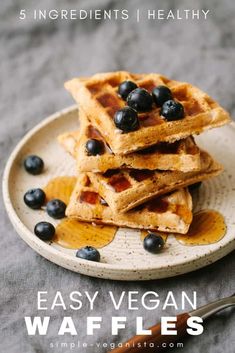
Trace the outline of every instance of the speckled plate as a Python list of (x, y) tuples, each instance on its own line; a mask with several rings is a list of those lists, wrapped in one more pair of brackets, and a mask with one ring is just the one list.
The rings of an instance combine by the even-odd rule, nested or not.
[[(6, 208), (11, 221), (17, 232), (25, 242), (37, 252), (49, 260), (68, 269), (91, 276), (108, 279), (125, 280), (148, 280), (174, 276), (195, 270), (212, 263), (226, 255), (235, 248), (235, 170), (234, 166), (235, 154), (235, 125), (231, 124), (222, 128), (212, 130), (203, 134), (197, 138), (199, 145), (205, 148), (220, 162), (225, 166), (225, 172), (218, 177), (203, 183), (203, 185), (194, 197), (195, 211), (207, 208), (218, 210), (225, 216), (227, 227), (227, 232), (224, 238), (218, 242), (210, 245), (196, 246), (186, 246), (179, 243), (173, 236), (169, 236), (167, 242), (165, 250), (157, 255), (152, 255), (144, 251), (140, 237), (140, 232), (136, 230), (124, 229), (119, 229), (114, 241), (100, 250), (101, 254), (101, 263), (96, 263), (75, 258), (75, 250), (66, 249), (54, 244), (45, 243), (36, 237), (33, 232), (34, 225), (41, 220), (47, 220), (51, 221), (44, 211), (32, 211), (22, 203), (24, 193), (28, 188), (44, 186), (52, 177), (64, 175), (75, 175), (75, 162), (57, 143), (56, 138), (58, 134), (76, 128), (78, 124), (77, 119), (77, 108), (73, 106), (49, 117), (34, 128), (19, 143), (11, 155), (6, 166), (3, 179), (3, 194)], [(34, 176), (27, 174), (22, 166), (22, 161), (27, 154), (36, 154), (42, 157), (46, 166), (46, 170), (42, 175)]]

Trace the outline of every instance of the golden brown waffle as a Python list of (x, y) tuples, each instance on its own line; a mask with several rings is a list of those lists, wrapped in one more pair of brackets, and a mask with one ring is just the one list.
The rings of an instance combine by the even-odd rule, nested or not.
[(66, 152), (70, 153), (72, 157), (76, 159), (76, 155), (77, 145), (78, 145), (81, 134), (81, 130), (73, 130), (75, 131), (66, 132), (62, 134), (60, 134), (57, 138), (58, 141), (65, 150)]
[[(104, 172), (110, 169), (127, 168), (157, 170), (176, 170), (185, 172), (200, 169), (200, 150), (195, 143), (193, 138), (191, 137), (172, 143), (161, 143), (157, 145), (154, 145), (147, 149), (126, 155), (118, 155), (114, 154), (97, 129), (92, 126), (87, 119), (84, 113), (80, 113), (81, 130), (66, 133), (59, 136), (58, 139), (62, 146), (77, 160), (78, 170), (84, 172), (92, 171), (95, 172)], [(85, 145), (89, 138), (95, 138), (103, 141), (104, 147), (104, 153), (97, 156), (90, 156), (86, 154)]]
[(83, 221), (108, 224), (112, 224), (123, 227), (146, 229), (153, 229), (166, 232), (182, 233), (183, 234), (187, 233), (192, 220), (192, 199), (190, 194), (187, 189), (181, 189), (173, 192), (173, 193), (156, 198), (135, 209), (123, 214), (114, 213), (105, 201), (95, 191), (86, 174), (81, 174), (78, 179), (76, 186), (71, 197), (70, 202), (67, 208), (66, 213), (68, 217), (75, 218)]
[(110, 170), (103, 174), (89, 172), (87, 173), (95, 189), (107, 202), (114, 212), (125, 212), (156, 196), (162, 195), (176, 189), (208, 179), (219, 174), (222, 170), (222, 166), (212, 159), (212, 157), (207, 153), (201, 150), (201, 170), (185, 173), (177, 171), (161, 171), (139, 170)]
[[(187, 83), (175, 81), (158, 74), (133, 74), (123, 71), (115, 72), (99, 74), (86, 78), (75, 78), (65, 83), (65, 87), (72, 95), (79, 105), (80, 110), (84, 110), (90, 121), (102, 134), (114, 153), (119, 154), (126, 154), (152, 145), (161, 142), (173, 142), (201, 132), (208, 129), (226, 124), (230, 121), (229, 115), (221, 106), (205, 93), (196, 87)], [(155, 106), (150, 112), (139, 114), (140, 126), (138, 130), (127, 133), (122, 133), (115, 125), (113, 119), (115, 112), (125, 106), (126, 102), (119, 97), (117, 93), (118, 85), (126, 80), (130, 80), (136, 83), (140, 87), (144, 88), (151, 92), (153, 88), (159, 85), (166, 85), (171, 89), (174, 99), (183, 104), (185, 112), (185, 117), (180, 120), (167, 122), (160, 114), (160, 109)]]

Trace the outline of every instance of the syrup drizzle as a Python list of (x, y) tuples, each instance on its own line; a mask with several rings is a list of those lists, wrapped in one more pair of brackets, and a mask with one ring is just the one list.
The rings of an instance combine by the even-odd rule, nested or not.
[[(73, 249), (89, 245), (97, 248), (101, 248), (112, 242), (119, 227), (108, 225), (103, 225), (78, 221), (79, 220), (64, 218), (57, 226), (54, 241), (56, 243), (63, 247)], [(202, 210), (194, 214), (192, 223), (187, 234), (176, 234), (154, 231), (142, 230), (140, 236), (142, 241), (151, 232), (161, 235), (166, 243), (168, 235), (174, 235), (175, 237), (181, 244), (189, 246), (203, 245), (207, 245), (215, 243), (221, 240), (224, 236), (226, 232), (226, 225), (223, 217), (218, 211), (212, 210)], [(73, 176), (60, 176), (49, 181), (49, 182), (44, 188), (46, 195), (46, 199), (49, 200), (56, 198), (60, 199), (68, 204), (71, 195), (76, 183), (77, 178)], [(87, 194), (83, 196), (93, 202), (93, 195)], [(95, 198), (99, 197), (98, 193)]]
[[(63, 247), (73, 249), (77, 249), (89, 245), (97, 248), (101, 248), (109, 244), (113, 240), (117, 230), (117, 226), (100, 225), (96, 225), (93, 223), (81, 222), (74, 219), (64, 218), (57, 226), (55, 236), (53, 241)], [(57, 198), (68, 204), (71, 195), (76, 183), (77, 177), (63, 176), (54, 178), (45, 186), (44, 190), (46, 194), (46, 199), (49, 200)], [(94, 204), (99, 196), (98, 194), (87, 191), (83, 195), (82, 197), (91, 203)]]

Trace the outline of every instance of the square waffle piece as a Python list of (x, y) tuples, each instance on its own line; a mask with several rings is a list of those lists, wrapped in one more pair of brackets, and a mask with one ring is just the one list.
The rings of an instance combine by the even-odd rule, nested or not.
[[(75, 100), (79, 105), (80, 110), (84, 110), (91, 122), (102, 134), (114, 153), (119, 154), (126, 154), (137, 150), (142, 149), (160, 142), (173, 142), (201, 132), (208, 129), (226, 124), (230, 121), (229, 115), (221, 106), (205, 93), (196, 87), (187, 83), (175, 81), (158, 74), (133, 74), (123, 71), (115, 72), (99, 74), (86, 78), (75, 78), (65, 83), (65, 88), (71, 93)], [(124, 133), (115, 126), (113, 118), (116, 111), (126, 106), (126, 102), (118, 96), (118, 87), (124, 80), (129, 80), (135, 82), (138, 87), (144, 88), (150, 92), (155, 87), (159, 85), (166, 85), (172, 92), (174, 100), (180, 102), (184, 107), (185, 114), (182, 120), (168, 121), (160, 115), (160, 109), (154, 105), (151, 111), (138, 114), (140, 127), (135, 131)]]
[[(177, 141), (173, 143), (161, 143), (140, 151), (126, 155), (120, 155), (114, 154), (100, 133), (88, 120), (84, 112), (80, 112), (81, 129), (63, 134), (58, 137), (58, 140), (68, 153), (69, 152), (77, 161), (78, 171), (87, 172), (91, 171), (96, 172), (105, 172), (109, 169), (134, 168), (134, 169), (165, 170), (176, 170), (185, 172), (200, 169), (200, 150), (195, 143), (193, 137), (189, 137), (185, 139)], [(85, 146), (87, 140), (93, 138), (103, 141), (104, 147), (102, 155), (91, 156), (86, 153)]]
[(126, 213), (115, 213), (94, 189), (87, 175), (84, 173), (80, 174), (66, 211), (66, 215), (71, 218), (74, 218), (82, 221), (118, 225), (116, 226), (145, 229), (153, 229), (166, 232), (171, 232), (185, 234), (188, 230), (192, 220), (192, 198), (187, 188), (177, 190), (167, 195), (161, 197), (155, 198), (148, 202)]
[(125, 212), (156, 196), (162, 195), (169, 192), (210, 178), (219, 174), (223, 170), (222, 166), (212, 159), (212, 158), (206, 151), (201, 151), (201, 167), (200, 171), (183, 172), (177, 171), (167, 171), (133, 170), (110, 170), (102, 174), (89, 172), (87, 173), (95, 189), (107, 202), (114, 212)]

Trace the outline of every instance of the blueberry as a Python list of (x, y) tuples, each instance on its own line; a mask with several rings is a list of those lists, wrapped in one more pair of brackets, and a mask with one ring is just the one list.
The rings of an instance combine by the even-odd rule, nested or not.
[(161, 111), (161, 115), (166, 118), (166, 120), (170, 121), (179, 120), (183, 118), (184, 116), (184, 108), (182, 104), (173, 100), (167, 100), (162, 106)]
[(46, 196), (43, 190), (39, 188), (35, 188), (37, 189), (31, 189), (26, 192), (24, 196), (24, 201), (27, 206), (33, 209), (40, 209), (43, 205), (45, 201)]
[(198, 182), (188, 186), (189, 191), (191, 192), (195, 190), (199, 189), (202, 184), (201, 180), (200, 182)]
[(93, 155), (91, 156), (100, 155), (103, 153), (104, 149), (104, 145), (102, 141), (95, 139), (89, 139), (86, 143), (85, 148), (88, 155)]
[(128, 94), (138, 87), (134, 82), (130, 81), (125, 81), (121, 83), (118, 88), (118, 93), (125, 101), (127, 98)]
[(39, 157), (35, 155), (29, 155), (24, 161), (24, 166), (26, 171), (31, 174), (36, 175), (40, 174), (43, 170), (44, 166), (44, 164), (43, 160)]
[(76, 257), (91, 261), (99, 262), (100, 260), (100, 254), (98, 250), (91, 246), (87, 246), (80, 249), (79, 248), (76, 254)]
[(50, 201), (49, 201), (46, 206), (46, 210), (49, 216), (56, 219), (60, 219), (65, 217), (66, 204), (62, 201), (58, 199), (54, 199)]
[(41, 240), (48, 241), (52, 240), (53, 237), (55, 233), (55, 228), (51, 223), (43, 221), (36, 224), (34, 230), (35, 235), (41, 239)]
[(172, 93), (170, 89), (166, 86), (160, 86), (162, 85), (155, 87), (152, 92), (153, 99), (155, 103), (158, 107), (161, 107), (166, 101), (174, 99), (173, 98)]
[(143, 243), (144, 249), (148, 251), (149, 252), (153, 253), (157, 253), (163, 249), (165, 243), (164, 242), (163, 238), (159, 235), (154, 233), (149, 233), (145, 238)]
[(141, 88), (137, 88), (131, 92), (128, 96), (127, 99), (127, 103), (130, 107), (139, 112), (143, 112), (148, 111), (152, 108), (153, 100), (152, 95), (145, 89)]
[(115, 113), (114, 118), (114, 122), (117, 128), (125, 132), (129, 132), (138, 129), (139, 125), (139, 123), (138, 116), (136, 111), (129, 107), (125, 107), (125, 108), (119, 110)]

